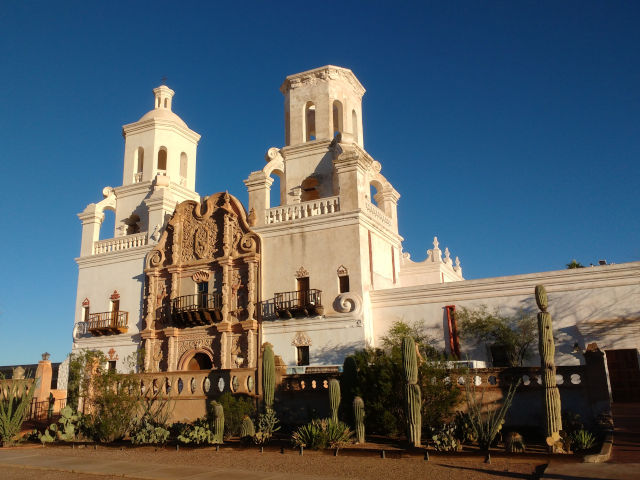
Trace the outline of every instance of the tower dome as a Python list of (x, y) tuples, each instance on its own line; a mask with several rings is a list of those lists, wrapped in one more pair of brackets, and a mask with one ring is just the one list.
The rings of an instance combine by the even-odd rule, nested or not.
[(166, 120), (175, 122), (184, 127), (188, 128), (186, 123), (176, 114), (171, 110), (172, 100), (175, 93), (174, 91), (165, 85), (161, 85), (153, 90), (155, 99), (154, 102), (154, 108), (141, 117), (138, 122), (143, 122), (149, 120)]

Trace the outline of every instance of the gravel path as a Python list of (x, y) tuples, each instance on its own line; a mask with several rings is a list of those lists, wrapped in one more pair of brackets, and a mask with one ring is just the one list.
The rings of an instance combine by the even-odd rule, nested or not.
[[(149, 447), (117, 449), (104, 447), (72, 449), (66, 446), (55, 446), (44, 449), (48, 455), (65, 456), (81, 458), (89, 462), (93, 459), (129, 461), (144, 465), (191, 466), (208, 466), (258, 472), (290, 473), (295, 480), (295, 474), (302, 474), (355, 479), (397, 480), (423, 478), (479, 480), (488, 479), (530, 479), (541, 462), (529, 459), (494, 459), (491, 465), (484, 464), (481, 458), (469, 458), (433, 457), (428, 463), (421, 458), (386, 458), (343, 456), (335, 457), (318, 452), (305, 451), (303, 457), (294, 451), (287, 451), (283, 454), (271, 451), (261, 454), (256, 450), (240, 450), (222, 449), (218, 452), (211, 448), (195, 449), (182, 449), (178, 452), (172, 449), (156, 449)], [(68, 479), (88, 480), (123, 477), (76, 474), (47, 470), (45, 476), (43, 470), (10, 468), (8, 474), (1, 477), (12, 479)]]

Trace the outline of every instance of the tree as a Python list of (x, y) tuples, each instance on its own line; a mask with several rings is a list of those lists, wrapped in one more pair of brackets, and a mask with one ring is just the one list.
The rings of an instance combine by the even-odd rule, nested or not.
[(422, 403), (421, 410), (424, 427), (434, 427), (442, 423), (451, 413), (460, 399), (460, 391), (454, 382), (444, 381), (450, 375), (442, 356), (434, 346), (434, 341), (424, 332), (424, 328), (417, 323), (410, 325), (403, 322), (395, 322), (386, 336), (381, 339), (382, 348), (369, 348), (356, 352), (353, 356), (357, 365), (357, 385), (353, 394), (363, 397), (366, 409), (365, 426), (368, 432), (386, 435), (397, 435), (405, 431), (406, 423), (405, 419), (403, 393), (404, 378), (402, 372), (401, 345), (403, 336), (411, 336), (415, 341), (422, 359), (418, 368), (418, 381), (422, 394)]
[(570, 263), (566, 264), (566, 268), (569, 269), (586, 268), (581, 263), (574, 259), (572, 259)]
[(475, 309), (469, 309), (462, 307), (456, 311), (456, 318), (461, 336), (469, 341), (485, 343), (489, 349), (494, 348), (502, 349), (510, 366), (522, 366), (525, 360), (531, 356), (531, 347), (536, 338), (537, 326), (535, 317), (521, 310), (515, 316), (505, 316), (500, 314), (498, 309), (490, 311), (485, 304)]

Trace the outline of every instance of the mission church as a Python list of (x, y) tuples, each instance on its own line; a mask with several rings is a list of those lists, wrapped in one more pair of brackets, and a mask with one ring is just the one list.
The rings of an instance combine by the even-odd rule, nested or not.
[[(415, 263), (403, 249), (398, 227), (398, 192), (382, 173), (382, 165), (364, 149), (362, 102), (365, 89), (350, 69), (327, 66), (288, 76), (280, 88), (284, 98), (285, 146), (267, 149), (266, 163), (243, 180), (249, 193), (246, 208), (236, 197), (224, 192), (202, 197), (195, 191), (197, 147), (200, 137), (173, 110), (174, 91), (164, 85), (154, 88), (154, 109), (122, 128), (125, 141), (122, 186), (103, 188), (103, 200), (88, 205), (80, 215), (82, 233), (72, 350), (102, 350), (109, 359), (111, 368), (125, 371), (125, 359), (144, 350), (144, 371), (221, 370), (233, 373), (232, 391), (252, 392), (255, 388), (262, 344), (269, 342), (289, 372), (303, 373), (307, 369), (340, 365), (348, 354), (368, 346), (377, 346), (394, 321), (422, 324), (441, 350), (483, 365), (492, 362), (491, 352), (480, 345), (465, 345), (458, 337), (454, 309), (487, 305), (508, 313), (535, 308), (533, 293), (536, 283), (546, 285), (556, 329), (557, 363), (567, 365), (581, 363), (578, 353), (593, 341), (607, 351), (607, 358), (625, 359), (627, 367), (615, 371), (612, 375), (627, 376), (637, 365), (640, 330), (640, 262), (465, 281), (459, 259), (434, 240), (425, 260)], [(99, 240), (105, 209), (116, 213), (113, 238)], [(275, 176), (279, 177), (279, 191), (271, 191)]]

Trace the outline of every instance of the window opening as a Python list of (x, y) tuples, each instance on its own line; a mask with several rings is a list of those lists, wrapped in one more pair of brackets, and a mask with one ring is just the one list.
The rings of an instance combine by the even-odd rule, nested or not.
[(115, 373), (116, 371), (116, 361), (114, 360), (112, 361), (108, 361), (108, 371), (111, 373)]
[(309, 365), (309, 346), (298, 346), (297, 349), (297, 365), (300, 366), (304, 366)]
[(333, 127), (334, 137), (341, 133), (343, 130), (343, 110), (342, 103), (336, 99), (333, 103)]
[(204, 308), (208, 308), (208, 298), (209, 286), (208, 282), (198, 282), (197, 285), (197, 303), (200, 307)]
[(359, 141), (358, 134), (359, 129), (358, 120), (357, 114), (355, 110), (352, 110), (352, 130), (354, 141), (357, 143)]
[(158, 159), (157, 168), (158, 170), (166, 172), (167, 166), (167, 151), (163, 146), (158, 152)]
[(308, 177), (302, 182), (301, 187), (302, 192), (301, 195), (301, 200), (302, 202), (319, 199), (320, 198), (319, 189), (319, 182), (317, 178), (313, 177)]
[(297, 284), (298, 306), (303, 307), (310, 303), (309, 294), (309, 277), (301, 277), (297, 279)]
[(343, 276), (339, 276), (339, 285), (340, 293), (345, 293), (350, 291), (349, 288), (349, 276), (347, 275), (341, 275)]
[(89, 312), (89, 306), (83, 306), (83, 321), (88, 323), (89, 319), (90, 310)]
[(307, 102), (305, 109), (305, 141), (311, 141), (316, 139), (315, 106), (312, 102)]

